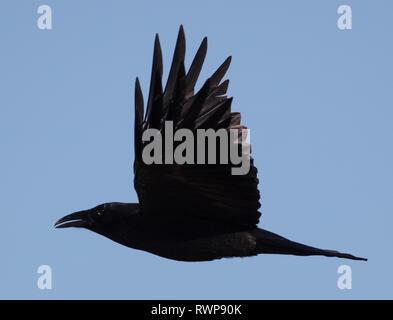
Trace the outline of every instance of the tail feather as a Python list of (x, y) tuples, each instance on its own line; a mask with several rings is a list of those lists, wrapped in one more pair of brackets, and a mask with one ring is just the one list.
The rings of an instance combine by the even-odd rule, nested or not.
[(257, 241), (257, 249), (258, 253), (273, 254), (289, 254), (301, 256), (320, 255), (330, 257), (336, 257), (357, 260), (367, 261), (366, 258), (357, 257), (353, 255), (332, 250), (321, 249), (309, 246), (289, 240), (271, 232), (261, 229), (257, 229), (255, 234)]

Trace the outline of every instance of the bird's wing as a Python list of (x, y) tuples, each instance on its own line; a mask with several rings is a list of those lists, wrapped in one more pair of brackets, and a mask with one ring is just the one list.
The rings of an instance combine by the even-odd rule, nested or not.
[[(135, 157), (134, 168), (135, 176), (134, 183), (142, 209), (142, 214), (157, 215), (179, 215), (226, 222), (253, 228), (259, 221), (260, 195), (258, 189), (257, 171), (249, 154), (250, 170), (245, 175), (232, 175), (232, 161), (227, 164), (163, 164), (148, 164), (142, 159), (143, 149), (150, 141), (144, 142), (141, 137), (147, 129), (155, 128), (164, 134), (165, 121), (172, 121), (174, 129), (187, 128), (195, 133), (197, 129), (214, 129), (237, 130), (240, 138), (233, 143), (239, 152), (244, 154), (241, 144), (245, 139), (244, 133), (246, 128), (240, 124), (240, 114), (230, 111), (232, 99), (225, 96), (229, 80), (220, 83), (229, 66), (231, 58), (229, 57), (205, 83), (195, 95), (194, 88), (206, 54), (207, 46), (207, 38), (203, 40), (187, 73), (184, 66), (185, 46), (184, 32), (181, 25), (178, 36), (172, 64), (165, 89), (162, 88), (162, 57), (158, 35), (156, 34), (150, 87), (146, 113), (144, 117), (143, 98), (138, 78), (135, 87)], [(221, 154), (218, 149), (216, 155)]]

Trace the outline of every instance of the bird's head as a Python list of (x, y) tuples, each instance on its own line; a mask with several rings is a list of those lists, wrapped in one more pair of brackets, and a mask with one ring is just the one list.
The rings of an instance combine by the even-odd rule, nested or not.
[(102, 226), (106, 225), (106, 226), (114, 222), (118, 222), (119, 220), (124, 219), (138, 212), (138, 204), (123, 203), (117, 202), (113, 202), (109, 203), (105, 203), (97, 206), (91, 209), (80, 211), (67, 215), (60, 219), (54, 224), (56, 228), (80, 227), (92, 230), (98, 229)]

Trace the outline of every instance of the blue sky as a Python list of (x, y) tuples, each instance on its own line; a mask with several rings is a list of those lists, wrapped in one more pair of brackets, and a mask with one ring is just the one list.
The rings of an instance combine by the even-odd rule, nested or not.
[[(392, 213), (393, 172), (392, 35), (393, 27), (391, 1), (236, 1), (57, 1), (19, 1), (3, 0), (2, 4), (0, 77), (1, 201), (1, 231), (0, 298), (73, 299), (241, 299), (312, 298), (316, 299), (393, 298)], [(133, 136), (133, 84), (138, 75), (146, 98), (150, 73), (154, 35), (159, 32), (164, 56), (164, 80), (168, 71), (180, 23), (184, 25), (187, 43), (187, 67), (204, 36), (208, 36), (208, 52), (201, 78), (207, 78), (228, 55), (234, 57), (228, 75), (234, 110), (242, 113), (242, 121), (250, 128), (253, 153), (259, 173), (263, 215), (260, 226), (294, 240), (318, 247), (338, 250), (370, 258), (367, 263), (334, 258), (261, 255), (245, 259), (240, 258), (198, 263), (174, 262), (143, 252), (129, 249), (86, 230), (73, 229), (55, 230), (53, 223), (63, 215), (110, 201), (138, 202), (132, 186)], [(343, 4), (352, 6), (353, 30), (337, 29), (337, 8)], [(53, 276), (53, 290), (41, 290), (37, 288), (38, 266), (51, 265)], [(53, 9), (53, 30), (39, 30), (37, 8), (45, 3)], [(352, 290), (339, 290), (337, 268), (344, 263), (352, 268)]]

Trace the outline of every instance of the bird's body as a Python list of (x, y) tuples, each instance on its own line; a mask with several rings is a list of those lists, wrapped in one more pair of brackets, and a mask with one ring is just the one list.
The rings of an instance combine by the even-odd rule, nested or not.
[[(335, 251), (315, 248), (291, 241), (271, 232), (258, 228), (260, 211), (257, 170), (247, 148), (244, 126), (240, 124), (240, 114), (230, 111), (232, 99), (225, 96), (229, 80), (220, 83), (228, 68), (231, 58), (227, 59), (194, 95), (194, 88), (206, 54), (208, 40), (204, 39), (187, 74), (184, 67), (185, 41), (182, 26), (178, 36), (173, 60), (165, 89), (162, 88), (162, 60), (160, 44), (156, 35), (150, 88), (145, 117), (143, 99), (138, 79), (135, 88), (135, 126), (134, 137), (135, 141), (134, 184), (139, 200), (139, 204), (114, 202), (103, 204), (91, 209), (74, 213), (64, 217), (55, 224), (57, 228), (82, 227), (100, 234), (130, 248), (146, 251), (162, 257), (182, 261), (208, 261), (222, 258), (255, 256), (261, 253), (277, 254), (310, 255), (320, 255), (362, 260), (367, 260)], [(242, 158), (248, 161), (249, 169), (243, 174), (233, 175), (233, 163), (202, 164), (198, 162), (185, 163), (146, 163), (143, 153), (148, 141), (142, 137), (150, 128), (161, 134), (169, 121), (175, 130), (186, 129), (193, 133), (203, 129), (228, 132), (239, 132), (238, 139), (229, 142), (229, 146), (240, 151)], [(221, 144), (216, 154), (218, 160), (221, 150), (225, 149)], [(177, 145), (182, 144), (177, 140), (170, 143)]]
[(74, 227), (83, 227), (106, 237), (127, 247), (148, 252), (169, 259), (181, 261), (209, 261), (222, 258), (255, 256), (262, 253), (267, 254), (290, 254), (303, 256), (314, 255), (320, 255), (345, 258), (356, 260), (366, 260), (352, 255), (330, 250), (319, 249), (294, 242), (266, 230), (255, 227), (247, 227), (213, 220), (179, 216), (159, 216), (145, 215), (138, 204), (113, 202), (104, 204), (89, 210), (77, 212), (60, 219), (57, 223), (57, 228)]
[(155, 219), (144, 216), (140, 214), (134, 214), (120, 222), (116, 222), (112, 224), (112, 228), (104, 230), (102, 234), (110, 238), (115, 241), (131, 248), (146, 251), (170, 259), (182, 261), (207, 261), (225, 257), (241, 257), (257, 255), (256, 239), (253, 233), (254, 230), (240, 230), (235, 226), (196, 219), (188, 218), (184, 219), (178, 218), (161, 218)]

